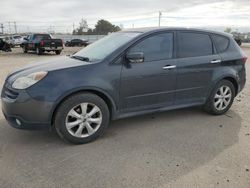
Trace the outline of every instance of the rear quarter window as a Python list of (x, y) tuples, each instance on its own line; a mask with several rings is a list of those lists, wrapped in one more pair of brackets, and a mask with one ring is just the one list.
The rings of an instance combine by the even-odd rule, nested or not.
[(195, 57), (211, 55), (213, 54), (213, 45), (210, 36), (207, 34), (192, 32), (179, 32), (178, 35), (178, 57), (181, 58)]
[(213, 40), (215, 44), (216, 48), (219, 53), (225, 52), (227, 49), (229, 45), (229, 39), (226, 37), (219, 35), (213, 35), (212, 38), (213, 36)]

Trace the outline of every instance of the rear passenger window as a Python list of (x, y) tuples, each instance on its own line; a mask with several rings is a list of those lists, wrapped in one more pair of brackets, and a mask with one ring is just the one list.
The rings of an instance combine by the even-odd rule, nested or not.
[(228, 47), (229, 43), (229, 39), (223, 36), (218, 35), (214, 35), (212, 36), (217, 50), (219, 53), (224, 52)]
[(149, 61), (153, 61), (169, 59), (172, 58), (173, 52), (173, 33), (164, 33), (162, 34), (158, 34), (147, 38), (137, 44), (130, 49), (130, 52), (143, 52), (144, 54), (144, 60), (145, 62)]
[(212, 42), (209, 36), (210, 35), (197, 33), (185, 32), (179, 32), (178, 37), (178, 57), (183, 58), (187, 57), (204, 56), (213, 54), (213, 47)]

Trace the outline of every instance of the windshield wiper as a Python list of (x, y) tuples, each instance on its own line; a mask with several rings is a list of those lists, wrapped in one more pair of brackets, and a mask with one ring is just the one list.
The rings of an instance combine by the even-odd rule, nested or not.
[(74, 55), (70, 57), (72, 58), (83, 61), (90, 62), (89, 58), (88, 57), (78, 56)]

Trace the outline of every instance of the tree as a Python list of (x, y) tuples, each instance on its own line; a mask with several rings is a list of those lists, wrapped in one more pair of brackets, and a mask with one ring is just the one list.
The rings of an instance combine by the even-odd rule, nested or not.
[(121, 30), (121, 28), (112, 24), (108, 21), (102, 19), (97, 22), (94, 29), (88, 28), (88, 25), (86, 20), (82, 19), (79, 24), (79, 27), (73, 31), (73, 35), (81, 35), (85, 34), (90, 35), (105, 35), (112, 32), (116, 32)]
[(119, 24), (121, 25), (119, 26), (122, 31), (124, 28), (123, 24)]
[(73, 35), (81, 35), (85, 34), (88, 30), (88, 25), (86, 20), (82, 19), (81, 20), (79, 24), (79, 27), (77, 29), (73, 30)]
[(95, 26), (95, 28), (93, 32), (96, 34), (103, 35), (105, 35), (111, 32), (116, 32), (121, 30), (119, 26), (116, 26), (112, 24), (108, 21), (102, 19), (100, 20), (99, 20)]
[(86, 34), (89, 35), (93, 34), (93, 30), (90, 28), (89, 28)]
[(81, 29), (82, 28), (83, 33), (84, 32), (87, 32), (88, 28), (88, 25), (86, 20), (82, 19), (81, 20), (79, 24)]
[(233, 30), (229, 27), (227, 27), (224, 31), (224, 32), (229, 33), (233, 32), (231, 31)]

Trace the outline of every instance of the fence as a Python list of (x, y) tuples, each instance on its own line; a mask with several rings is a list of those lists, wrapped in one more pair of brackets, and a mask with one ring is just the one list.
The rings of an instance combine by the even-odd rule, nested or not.
[(70, 35), (60, 34), (56, 34), (52, 36), (55, 38), (58, 38), (63, 39), (64, 42), (69, 41), (73, 39), (77, 39), (88, 40), (90, 42), (94, 42), (100, 39), (106, 35)]

